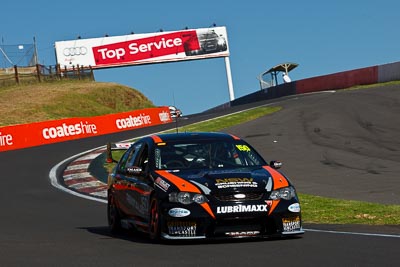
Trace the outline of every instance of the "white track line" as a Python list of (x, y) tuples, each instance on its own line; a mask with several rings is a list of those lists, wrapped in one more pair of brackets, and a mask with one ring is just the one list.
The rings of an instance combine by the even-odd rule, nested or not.
[(387, 234), (369, 233), (351, 232), (338, 231), (328, 230), (309, 229), (304, 229), (305, 231), (314, 232), (328, 233), (337, 234), (356, 235), (367, 236), (386, 237), (396, 238), (400, 238), (400, 235), (391, 234)]

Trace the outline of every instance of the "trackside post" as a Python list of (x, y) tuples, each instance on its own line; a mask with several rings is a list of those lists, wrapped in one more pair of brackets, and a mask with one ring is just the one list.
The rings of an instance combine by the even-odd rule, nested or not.
[(107, 144), (107, 153), (106, 151), (107, 155), (106, 162), (109, 163), (115, 162), (114, 161), (112, 157), (111, 143), (109, 141)]

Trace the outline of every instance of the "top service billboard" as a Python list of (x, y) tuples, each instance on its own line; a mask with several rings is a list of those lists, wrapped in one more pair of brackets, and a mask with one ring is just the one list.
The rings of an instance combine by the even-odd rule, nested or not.
[(60, 41), (55, 43), (57, 62), (61, 68), (65, 68), (69, 69), (75, 66), (90, 66), (93, 68), (103, 68), (123, 66), (177, 61), (229, 56), (229, 51), (226, 28), (224, 27), (214, 27), (210, 28), (192, 29), (179, 31), (163, 32), (106, 37), (86, 39), (80, 39), (69, 41)]

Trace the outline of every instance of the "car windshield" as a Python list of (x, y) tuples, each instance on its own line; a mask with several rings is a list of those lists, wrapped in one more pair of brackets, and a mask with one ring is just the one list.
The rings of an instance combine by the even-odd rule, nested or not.
[(199, 39), (209, 39), (218, 38), (218, 36), (215, 32), (211, 31), (211, 32), (204, 33), (199, 35)]
[(154, 152), (155, 158), (155, 165), (156, 169), (192, 169), (205, 168), (209, 169), (232, 168), (251, 166), (259, 166), (266, 165), (266, 163), (256, 151), (246, 143), (237, 140), (233, 141), (209, 141), (185, 142), (177, 142), (161, 143), (157, 144)]

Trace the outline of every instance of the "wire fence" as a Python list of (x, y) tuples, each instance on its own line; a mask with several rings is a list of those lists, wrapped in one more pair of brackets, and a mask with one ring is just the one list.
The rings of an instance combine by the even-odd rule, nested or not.
[(68, 69), (66, 68), (62, 69), (59, 65), (51, 66), (47, 66), (36, 64), (35, 66), (21, 67), (15, 65), (15, 66), (7, 68), (0, 68), (0, 87), (5, 86), (27, 84), (37, 83), (51, 81), (61, 80), (65, 79), (80, 80), (88, 80), (95, 81), (92, 67), (76, 66)]

